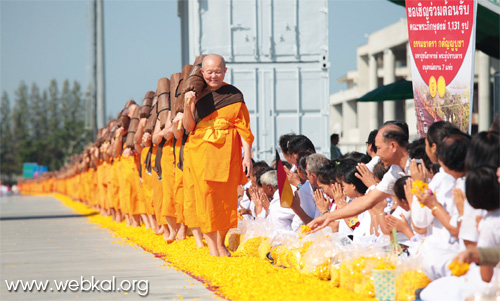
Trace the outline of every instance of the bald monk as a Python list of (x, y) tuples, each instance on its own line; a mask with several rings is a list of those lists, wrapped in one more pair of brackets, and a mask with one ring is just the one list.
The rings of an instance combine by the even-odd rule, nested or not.
[[(137, 172), (136, 158), (138, 154), (132, 151), (131, 145), (126, 142), (122, 134), (122, 141), (123, 151), (121, 157), (121, 171), (123, 180), (119, 191), (122, 192), (124, 202), (128, 210), (128, 218), (132, 227), (140, 226), (140, 215), (145, 213), (145, 206), (141, 206), (138, 200), (139, 196), (138, 193), (139, 189), (138, 186), (139, 178)], [(136, 130), (136, 125), (139, 121), (138, 119), (140, 107), (134, 103), (129, 106), (127, 115), (131, 120), (134, 119), (130, 124), (134, 125), (133, 131), (129, 128), (127, 135), (127, 140), (132, 140)], [(129, 139), (128, 135), (132, 136)]]
[[(200, 223), (196, 211), (196, 205), (194, 189), (194, 182), (192, 179), (194, 175), (191, 173), (189, 168), (184, 168), (183, 157), (185, 160), (185, 149), (184, 147), (189, 133), (182, 127), (182, 132), (184, 135), (181, 139), (177, 156), (178, 160), (177, 166), (182, 168), (182, 190), (176, 191), (179, 193), (183, 192), (183, 198), (176, 201), (182, 201), (181, 206), (178, 206), (182, 213), (182, 221), (191, 231), (195, 239), (196, 245), (199, 248), (205, 247), (203, 240), (203, 234), (200, 227)], [(180, 112), (184, 112), (184, 94), (181, 93), (184, 89), (184, 83), (186, 83), (193, 68), (193, 65), (184, 65), (182, 71), (180, 80), (176, 90), (181, 94), (178, 96), (178, 100), (176, 104), (176, 111)], [(179, 129), (179, 123), (183, 124), (181, 119), (176, 123), (176, 129)]]
[[(237, 187), (248, 182), (246, 177), (252, 174), (251, 147), (254, 138), (251, 132), (249, 114), (240, 91), (234, 87), (223, 82), (227, 68), (222, 56), (215, 54), (210, 54), (203, 59), (201, 73), (206, 83), (208, 92), (189, 91), (185, 93), (185, 104), (183, 120), (186, 131), (191, 132), (185, 146), (186, 164), (193, 176), (197, 215), (200, 221), (200, 225), (212, 256), (230, 256), (229, 252), (224, 245), (224, 240), (228, 230), (237, 227)], [(244, 157), (242, 162), (242, 146), (244, 151)]]
[[(146, 154), (144, 162), (142, 175), (143, 179), (143, 189), (146, 205), (153, 209), (152, 215), (148, 214), (150, 221), (151, 229), (157, 234), (163, 234), (165, 228), (158, 225), (158, 219), (162, 217), (156, 215), (162, 212), (160, 207), (162, 200), (162, 189), (161, 182), (152, 169), (152, 166), (155, 162), (158, 145), (155, 145), (152, 140), (157, 120), (157, 103), (158, 97), (155, 95), (153, 99), (152, 108), (143, 131), (143, 145), (145, 146), (143, 150)], [(141, 155), (141, 161), (142, 159), (142, 153)], [(159, 129), (157, 133), (158, 135)]]
[[(139, 154), (138, 163), (138, 171), (140, 180), (139, 183), (139, 200), (145, 208), (145, 214), (141, 216), (146, 229), (150, 229), (156, 230), (151, 222), (153, 219), (154, 209), (150, 201), (146, 201), (151, 199), (152, 188), (151, 183), (151, 177), (144, 177), (145, 172), (144, 163), (150, 148), (145, 146), (151, 142), (149, 141), (143, 142), (143, 136), (147, 121), (150, 116), (155, 92), (149, 90), (145, 95), (139, 114), (139, 123), (134, 138), (135, 151)], [(146, 183), (145, 178), (150, 181)]]

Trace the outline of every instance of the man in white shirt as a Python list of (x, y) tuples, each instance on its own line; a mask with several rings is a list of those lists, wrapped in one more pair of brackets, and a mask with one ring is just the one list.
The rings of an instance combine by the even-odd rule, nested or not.
[(408, 144), (408, 128), (405, 122), (386, 122), (379, 130), (375, 140), (378, 155), (383, 164), (390, 167), (380, 183), (375, 188), (365, 195), (356, 199), (343, 208), (320, 216), (315, 219), (309, 224), (313, 230), (317, 231), (325, 227), (331, 222), (344, 218), (357, 215), (369, 209), (382, 202), (385, 204), (385, 200), (395, 194), (393, 188), (396, 180), (405, 175), (405, 170), (409, 164), (409, 156), (406, 147)]
[(288, 230), (292, 230), (292, 221), (295, 214), (290, 208), (282, 208), (280, 204), (280, 199), (278, 187), (277, 172), (274, 170), (265, 173), (261, 176), (260, 181), (262, 185), (263, 190), (266, 195), (271, 201), (269, 207), (269, 212), (267, 217), (271, 222), (275, 230), (281, 229)]
[[(314, 190), (318, 188), (317, 174), (321, 168), (330, 162), (326, 157), (320, 154), (312, 154), (306, 157), (306, 175), (308, 180), (301, 186), (298, 192), (299, 198), (295, 197), (292, 206), (292, 208), (296, 215), (293, 224), (292, 228), (295, 229), (301, 225), (309, 222), (320, 214), (317, 208), (313, 197), (314, 193)], [(300, 202), (300, 206), (296, 205)]]

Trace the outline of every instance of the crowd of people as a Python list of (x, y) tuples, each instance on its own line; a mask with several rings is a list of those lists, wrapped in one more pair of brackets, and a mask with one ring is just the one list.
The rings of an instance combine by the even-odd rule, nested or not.
[[(97, 140), (60, 171), (45, 173), (41, 178), (20, 183), (21, 191), (42, 192), (58, 191), (99, 210), (102, 215), (110, 215), (117, 222), (126, 221), (127, 226), (136, 227), (142, 224), (164, 238), (166, 243), (184, 239), (188, 233), (193, 235), (199, 248), (204, 247), (203, 238), (212, 256), (232, 256), (224, 243), (228, 230), (238, 227), (238, 219), (267, 220), (275, 230), (298, 231), (301, 226), (308, 225), (314, 233), (326, 227), (351, 239), (353, 244), (368, 245), (389, 243), (391, 233), (396, 229), (398, 242), (412, 253), (423, 254), (423, 267), (426, 274), (433, 282), (420, 293), (423, 300), (443, 300), (442, 295), (447, 285), (456, 296), (468, 296), (491, 281), (494, 273), (494, 257), (500, 247), (500, 179), (499, 118), (498, 114), (489, 131), (470, 136), (448, 122), (440, 121), (430, 125), (426, 137), (410, 142), (407, 123), (389, 120), (369, 134), (366, 144), (366, 153), (350, 152), (343, 155), (337, 149), (333, 161), (316, 152), (314, 144), (305, 135), (283, 134), (279, 140), (285, 172), (293, 192), (292, 206), (281, 206), (276, 162), (254, 161), (251, 152), (253, 139), (249, 115), (240, 90), (223, 82), (226, 69), (224, 59), (217, 54), (199, 56), (192, 65), (186, 65), (181, 72), (159, 80), (156, 92), (148, 91), (141, 106), (130, 100), (116, 119), (110, 120), (105, 128), (99, 130)], [(472, 262), (468, 279), (452, 276), (448, 266), (454, 260)]]

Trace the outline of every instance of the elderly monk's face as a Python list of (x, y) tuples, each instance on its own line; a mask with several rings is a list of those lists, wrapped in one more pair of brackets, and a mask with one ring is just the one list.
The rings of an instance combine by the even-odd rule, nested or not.
[(219, 58), (215, 57), (207, 57), (203, 63), (203, 67), (201, 71), (206, 82), (212, 91), (214, 91), (222, 87), (225, 75), (227, 68), (225, 68), (223, 62)]

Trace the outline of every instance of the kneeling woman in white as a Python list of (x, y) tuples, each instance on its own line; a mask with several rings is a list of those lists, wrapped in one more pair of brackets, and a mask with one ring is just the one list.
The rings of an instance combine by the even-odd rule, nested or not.
[[(364, 195), (367, 189), (366, 185), (361, 180), (354, 175), (357, 173), (356, 165), (357, 167), (357, 162), (352, 159), (342, 159), (336, 168), (337, 181), (342, 184), (344, 195), (351, 200)], [(369, 212), (365, 211), (357, 216), (342, 220), (339, 226), (339, 232), (352, 232), (354, 242), (363, 244), (370, 243), (375, 237), (371, 231), (371, 216)], [(346, 203), (341, 200), (336, 200), (338, 208), (344, 207)]]
[[(479, 225), (479, 232), (478, 247), (493, 247), (500, 246), (500, 213), (500, 205), (498, 201), (500, 197), (500, 186), (496, 174), (496, 168), (489, 166), (483, 166), (472, 169), (469, 173), (466, 182), (466, 192), (467, 198), (474, 209), (486, 209), (488, 212), (481, 221)], [(478, 267), (474, 264), (471, 264), (469, 271), (464, 275), (460, 277), (450, 276), (439, 279), (431, 283), (427, 288), (423, 290), (420, 296), (422, 300), (463, 300), (471, 296), (475, 293), (483, 290), (494, 275), (494, 271), (493, 267), (483, 266)]]

